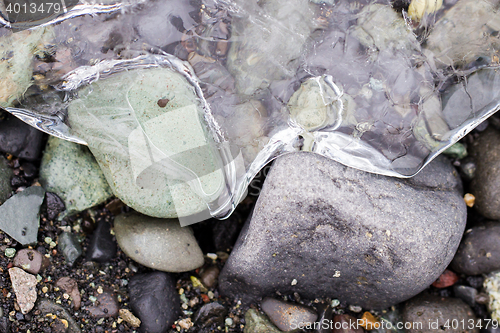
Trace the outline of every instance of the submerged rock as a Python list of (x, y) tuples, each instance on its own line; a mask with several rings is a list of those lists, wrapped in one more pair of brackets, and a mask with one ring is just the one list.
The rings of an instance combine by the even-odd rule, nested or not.
[(223, 185), (223, 177), (219, 167), (219, 162), (203, 118), (203, 111), (192, 86), (179, 74), (169, 69), (154, 68), (119, 73), (111, 77), (96, 82), (80, 92), (81, 98), (72, 102), (69, 108), (69, 121), (75, 133), (88, 143), (115, 195), (132, 208), (149, 216), (169, 218), (196, 214), (206, 209), (206, 203), (216, 199)]
[(81, 145), (59, 139), (51, 136), (47, 143), (40, 168), (40, 181), (45, 190), (51, 192), (55, 193), (64, 201), (66, 209), (65, 214), (59, 218), (62, 218), (67, 215), (73, 214), (102, 203), (112, 196), (111, 190), (99, 166), (87, 148)]
[(251, 302), (278, 291), (284, 294), (298, 293), (305, 298), (330, 297), (368, 308), (384, 308), (414, 296), (436, 280), (452, 260), (463, 233), (466, 221), (466, 207), (460, 191), (460, 179), (450, 163), (444, 158), (437, 159), (410, 181), (371, 174), (352, 169), (320, 156), (308, 153), (286, 154), (276, 160), (266, 180), (250, 222), (246, 224), (219, 278), (219, 289), (222, 295)]

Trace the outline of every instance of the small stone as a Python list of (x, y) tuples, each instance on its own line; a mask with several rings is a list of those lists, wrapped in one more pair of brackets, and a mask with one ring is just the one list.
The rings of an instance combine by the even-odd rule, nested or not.
[(364, 312), (361, 318), (361, 321), (360, 326), (366, 329), (367, 330), (373, 330), (379, 326), (380, 326), (380, 323), (374, 315), (369, 312), (367, 311), (368, 312)]
[(318, 317), (316, 312), (304, 306), (285, 302), (280, 300), (267, 297), (261, 302), (261, 308), (278, 328), (283, 331), (290, 331), (297, 328), (293, 325), (310, 326), (315, 322)]
[(109, 211), (114, 215), (116, 216), (120, 214), (122, 211), (122, 209), (125, 205), (122, 201), (116, 198), (112, 200), (112, 201), (105, 205), (105, 208)]
[(49, 300), (45, 299), (41, 299), (38, 303), (37, 308), (41, 313), (42, 318), (48, 314), (50, 314), (59, 319), (63, 324), (66, 328), (66, 326), (63, 321), (63, 320), (67, 322), (67, 333), (81, 333), (79, 326), (71, 316), (68, 311), (61, 306)]
[(57, 217), (58, 217), (61, 212), (65, 210), (65, 206), (63, 200), (56, 194), (51, 192), (47, 192), (46, 194), (45, 201), (46, 207), (47, 217), (49, 220), (53, 220)]
[(119, 306), (117, 298), (115, 294), (110, 290), (105, 290), (101, 293), (97, 293), (95, 297), (96, 297), (96, 301), (94, 305), (87, 308), (88, 311), (92, 317), (97, 318), (103, 318), (114, 317), (118, 316), (119, 310)]
[(486, 274), (500, 269), (500, 224), (497, 222), (487, 222), (473, 227), (467, 230), (451, 264), (451, 268), (456, 272), (468, 275), (475, 275)]
[(116, 256), (117, 246), (111, 234), (111, 226), (109, 222), (103, 221), (98, 222), (97, 226), (92, 235), (87, 250), (86, 256), (87, 260), (94, 261), (102, 263), (108, 262)]
[(190, 228), (188, 227), (181, 227), (177, 219), (158, 219), (135, 213), (130, 214), (121, 214), (115, 218), (114, 227), (115, 235), (119, 246), (130, 258), (143, 265), (154, 269), (169, 272), (183, 272), (192, 270), (202, 266), (204, 262), (203, 254), (197, 243)]
[(200, 282), (207, 288), (214, 288), (217, 284), (220, 271), (217, 266), (210, 266), (202, 271), (200, 274)]
[(90, 152), (87, 147), (63, 140), (51, 136), (47, 143), (40, 168), (40, 182), (47, 191), (55, 193), (64, 201), (66, 209), (65, 213), (61, 218), (67, 215), (82, 211), (103, 202), (113, 195), (99, 166)]
[(200, 308), (194, 316), (194, 322), (198, 327), (203, 328), (207, 327), (213, 324), (222, 325), (224, 322), (225, 317), (227, 313), (227, 309), (224, 306), (217, 302), (213, 302), (204, 305)]
[(163, 272), (154, 272), (152, 273), (136, 275), (130, 280), (128, 287), (130, 298), (130, 305), (134, 313), (138, 316), (141, 321), (141, 331), (150, 332), (165, 332), (174, 322), (177, 318), (180, 312), (179, 306), (180, 302), (179, 296), (175, 288), (176, 284), (174, 279), (168, 274)]
[(133, 327), (136, 328), (140, 327), (141, 323), (142, 322), (127, 309), (121, 309), (120, 308), (119, 313), (120, 318), (121, 318)]
[(244, 329), (244, 333), (281, 333), (281, 329), (280, 331), (265, 315), (254, 309), (249, 309), (245, 315), (245, 320), (246, 324)]
[(232, 318), (226, 318), (225, 321), (225, 325), (227, 326), (231, 326), (235, 323), (234, 322)]
[(15, 267), (9, 269), (9, 273), (12, 284), (12, 286), (16, 296), (16, 300), (23, 314), (26, 314), (32, 310), (35, 304), (37, 297), (37, 293), (36, 289), (37, 281), (35, 276), (26, 272), (19, 268)]
[(360, 306), (353, 305), (349, 305), (349, 310), (352, 312), (356, 313), (360, 313), (362, 311), (362, 307)]
[(445, 270), (440, 276), (432, 285), (433, 286), (437, 288), (446, 288), (451, 286), (455, 284), (458, 280), (459, 279), (457, 275), (453, 272), (449, 270)]
[[(460, 299), (439, 297), (434, 295), (422, 294), (405, 303), (402, 315), (403, 321), (412, 323), (412, 327), (405, 332), (414, 333), (420, 332), (425, 333), (431, 333), (440, 330), (443, 332), (456, 332), (451, 325), (445, 326), (447, 322), (451, 323), (455, 321), (461, 322), (463, 320), (467, 323), (470, 321), (476, 322), (476, 317), (470, 307)], [(465, 333), (479, 333), (478, 327), (470, 327), (466, 325), (460, 328), (460, 332)], [(436, 323), (435, 326), (430, 326), (430, 323)]]
[(443, 153), (444, 154), (452, 158), (458, 159), (462, 159), (466, 157), (468, 155), (466, 147), (461, 143), (457, 142), (445, 150)]
[(59, 235), (58, 240), (58, 245), (59, 251), (61, 251), (66, 261), (69, 266), (73, 266), (75, 262), (82, 254), (82, 249), (80, 244), (76, 238), (74, 234), (68, 232), (64, 232)]
[(474, 195), (470, 194), (471, 193), (466, 193), (464, 196), (464, 200), (467, 206), (471, 208), (473, 207), (475, 203), (475, 199)]
[(349, 315), (345, 314), (339, 314), (334, 316), (333, 321), (333, 328), (332, 333), (364, 333), (364, 332), (363, 328), (358, 325), (357, 319)]
[(453, 289), (454, 289), (455, 298), (456, 297), (461, 299), (470, 306), (472, 307), (475, 305), (476, 301), (476, 297), (478, 293), (476, 289), (468, 286), (459, 285), (455, 285)]
[(81, 295), (76, 280), (73, 279), (69, 277), (62, 277), (56, 282), (55, 286), (60, 288), (68, 294), (72, 299), (74, 309), (77, 310), (80, 308), (81, 304)]
[(44, 256), (35, 250), (29, 249), (23, 249), (19, 251), (14, 259), (13, 264), (16, 267), (22, 268), (27, 272), (35, 275), (41, 272), (47, 268), (50, 263), (49, 259)]
[[(39, 186), (32, 186), (16, 194), (7, 200), (4, 204), (0, 206), (0, 229), (4, 231), (21, 244), (25, 245), (34, 243), (37, 241), (37, 237), (39, 225), (39, 215), (40, 207), (43, 201), (45, 192), (43, 188)], [(22, 206), (22, 210), (18, 208)]]
[(16, 254), (16, 249), (14, 248), (6, 248), (4, 254), (5, 252), (5, 256), (9, 258), (13, 258)]
[(187, 319), (183, 319), (179, 321), (178, 320), (178, 324), (182, 329), (189, 330), (193, 325), (194, 327), (193, 321), (192, 323), (191, 318), (185, 318)]

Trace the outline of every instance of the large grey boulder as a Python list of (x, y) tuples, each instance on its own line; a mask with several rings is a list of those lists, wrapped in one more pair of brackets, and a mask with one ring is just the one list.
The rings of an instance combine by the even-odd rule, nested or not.
[(429, 286), (444, 270), (453, 258), (466, 224), (466, 207), (462, 197), (460, 179), (450, 163), (443, 157), (433, 162), (414, 178), (406, 180), (371, 174), (350, 168), (316, 154), (294, 153), (278, 158), (267, 178), (251, 219), (245, 226), (221, 274), (219, 286), (222, 295), (234, 298), (243, 297), (251, 302), (278, 291), (284, 294), (297, 292), (304, 298), (330, 297), (368, 308), (383, 308), (410, 298)]

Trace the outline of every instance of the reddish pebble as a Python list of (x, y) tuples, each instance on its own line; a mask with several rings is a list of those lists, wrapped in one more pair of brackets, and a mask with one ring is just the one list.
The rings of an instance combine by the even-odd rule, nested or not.
[(7, 269), (9, 269), (13, 267), (13, 263), (11, 262), (9, 262), (7, 266)]
[(437, 288), (446, 288), (451, 286), (455, 284), (458, 280), (459, 279), (457, 275), (453, 272), (449, 270), (445, 270), (441, 275), (432, 285), (433, 286)]
[(209, 297), (205, 294), (201, 294), (201, 296), (204, 302), (206, 303), (210, 302), (210, 301)]

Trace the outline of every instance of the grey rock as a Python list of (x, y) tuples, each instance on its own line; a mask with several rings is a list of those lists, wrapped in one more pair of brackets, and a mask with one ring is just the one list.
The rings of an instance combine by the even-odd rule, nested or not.
[(64, 232), (59, 235), (58, 240), (58, 246), (59, 250), (63, 255), (66, 261), (69, 266), (73, 266), (75, 262), (82, 254), (82, 249), (80, 244), (75, 235), (69, 232)]
[(19, 268), (15, 267), (9, 269), (9, 274), (14, 292), (15, 292), (17, 304), (21, 310), (22, 314), (26, 314), (32, 310), (35, 304), (37, 297), (36, 284), (37, 286), (37, 280), (35, 276), (26, 272)]
[[(453, 298), (446, 298), (433, 295), (422, 294), (417, 297), (406, 302), (402, 313), (403, 321), (412, 323), (413, 327), (405, 331), (409, 333), (428, 333), (435, 332), (439, 330), (443, 332), (458, 332), (452, 326), (453, 319), (460, 323), (463, 319), (466, 324), (472, 319), (476, 324), (476, 318), (473, 312), (469, 306), (465, 304), (462, 300)], [(458, 331), (464, 333), (478, 333), (479, 329), (475, 327), (470, 329), (468, 325), (464, 325), (464, 327), (460, 326)], [(444, 327), (448, 321), (449, 327)]]
[(40, 182), (47, 191), (55, 193), (64, 201), (66, 210), (60, 218), (73, 213), (79, 212), (103, 202), (112, 196), (111, 190), (99, 166), (90, 152), (87, 147), (53, 137), (51, 136), (46, 145), (40, 168)]
[(453, 289), (454, 289), (454, 293), (456, 298), (458, 298), (462, 300), (467, 304), (472, 307), (474, 306), (476, 302), (475, 300), (478, 293), (476, 289), (468, 286), (459, 285), (455, 285)]
[(182, 272), (192, 270), (202, 266), (204, 262), (203, 254), (197, 243), (190, 228), (188, 227), (181, 227), (177, 219), (160, 219), (146, 216), (135, 213), (118, 215), (115, 219), (114, 226), (115, 235), (119, 246), (128, 256), (137, 262), (145, 266), (158, 270), (170, 272)]
[(2, 156), (1, 158), (0, 156), (0, 205), (4, 203), (10, 196), (12, 192), (12, 190), (10, 180), (13, 174), (7, 163), (6, 159)]
[(81, 331), (78, 324), (75, 321), (66, 309), (59, 305), (52, 302), (52, 301), (45, 299), (41, 299), (37, 305), (37, 309), (41, 312), (42, 316), (44, 316), (49, 313), (57, 316), (58, 318), (66, 320), (68, 323), (67, 333), (80, 333)]
[(412, 180), (397, 179), (367, 173), (346, 167), (329, 159), (311, 153), (297, 153), (283, 156), (276, 160), (267, 178), (250, 222), (246, 224), (219, 278), (219, 290), (223, 296), (240, 297), (249, 302), (278, 291), (284, 294), (296, 292), (305, 298), (330, 297), (368, 308), (383, 308), (410, 298), (432, 284), (452, 260), (466, 224), (466, 207), (460, 191), (460, 178), (445, 158), (439, 158)]
[(202, 271), (201, 273), (200, 271), (200, 282), (207, 288), (212, 288), (216, 287), (218, 281), (218, 277), (220, 273), (219, 267), (215, 266), (210, 266)]
[[(40, 207), (43, 201), (45, 192), (43, 188), (38, 186), (32, 186), (16, 194), (7, 200), (4, 204), (0, 206), (0, 229), (8, 234), (17, 241), (24, 245), (35, 243), (37, 241), (37, 237), (39, 225), (39, 215)], [(18, 208), (22, 206), (22, 210)]]
[(313, 310), (307, 307), (300, 305), (286, 302), (268, 297), (263, 300), (261, 304), (262, 309), (273, 323), (282, 331), (292, 331), (297, 329), (297, 327), (305, 327), (307, 326), (312, 327), (312, 323), (314, 323), (318, 317), (318, 314)]
[(224, 306), (217, 302), (212, 302), (202, 306), (196, 313), (194, 317), (194, 323), (201, 329), (206, 328), (214, 324), (221, 325), (224, 321), (225, 317), (227, 313), (227, 309)]
[(110, 290), (105, 290), (100, 294), (98, 293), (95, 295), (96, 299), (95, 305), (88, 307), (87, 309), (91, 316), (95, 318), (101, 318), (114, 317), (118, 316), (119, 306), (117, 298), (115, 294)]
[(155, 273), (143, 274), (134, 276), (130, 281), (129, 286), (130, 304), (133, 311), (141, 321), (140, 332), (157, 333), (165, 333), (177, 318), (180, 311), (180, 299), (175, 287), (175, 281), (171, 276), (163, 272), (153, 272)]
[(44, 270), (50, 263), (49, 259), (44, 256), (35, 250), (29, 249), (21, 249), (16, 255), (13, 261), (13, 265), (23, 269), (27, 272), (35, 275)]
[(57, 217), (58, 217), (61, 212), (65, 210), (65, 205), (61, 198), (54, 193), (48, 192), (47, 191), (45, 200), (46, 206), (46, 210), (47, 216), (49, 220), (53, 220)]
[(467, 230), (463, 238), (456, 254), (451, 264), (454, 271), (468, 275), (476, 275), (489, 273), (500, 269), (500, 224), (497, 222), (487, 222), (481, 225), (473, 227)]
[(244, 333), (281, 333), (281, 331), (272, 323), (270, 321), (265, 315), (254, 309), (249, 309), (245, 315), (245, 319), (246, 325), (245, 323)]
[(479, 213), (488, 218), (496, 220), (500, 219), (500, 196), (497, 194), (500, 193), (500, 172), (497, 171), (500, 167), (500, 133), (496, 130), (491, 128), (480, 133), (478, 137), (474, 140), (469, 150), (476, 164), (475, 176), (471, 184), (471, 192), (475, 197), (475, 207)]

